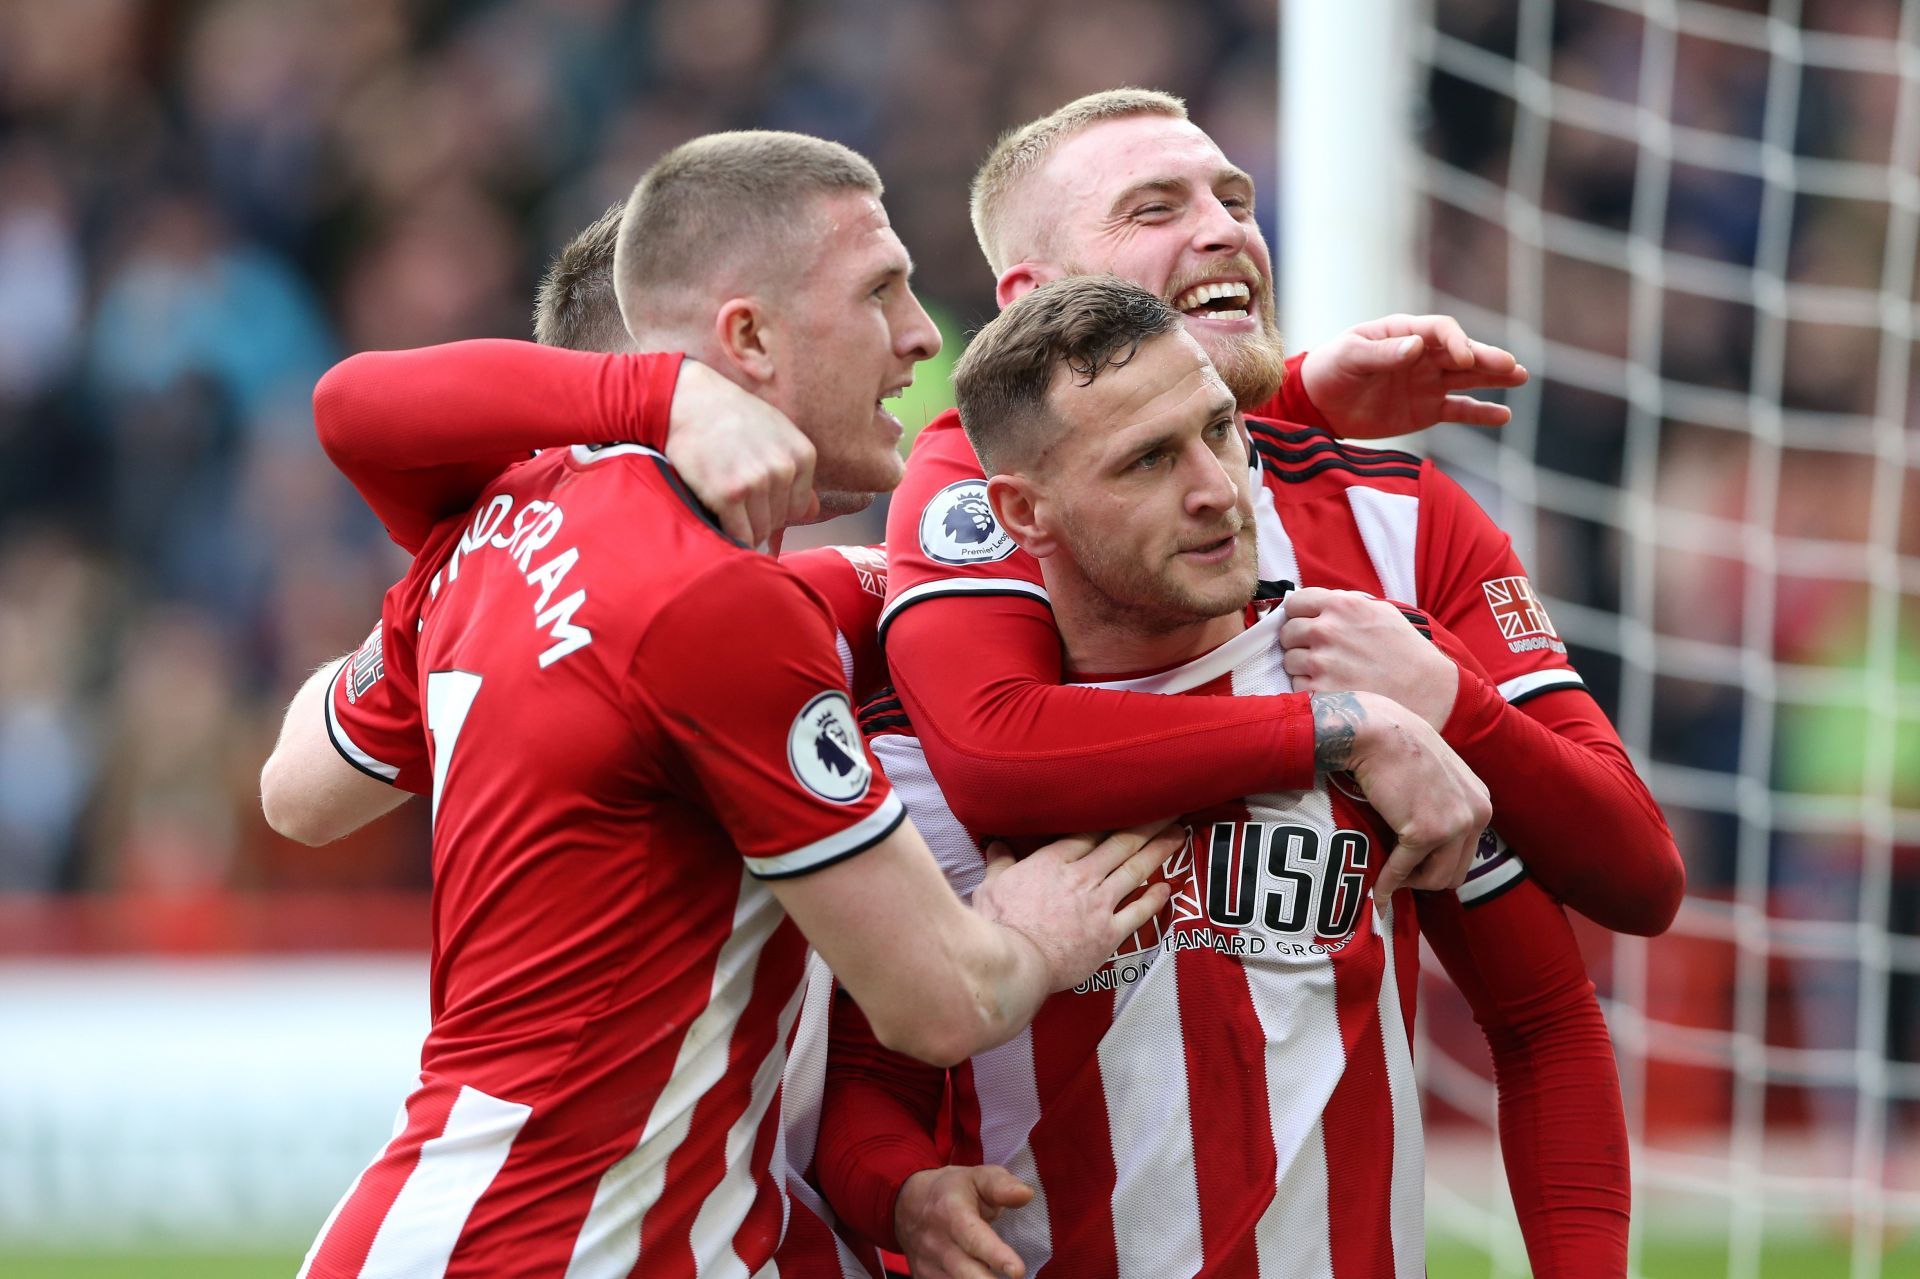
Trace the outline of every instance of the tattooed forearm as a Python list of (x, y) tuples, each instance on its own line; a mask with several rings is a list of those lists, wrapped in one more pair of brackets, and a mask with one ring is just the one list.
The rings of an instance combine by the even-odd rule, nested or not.
[(1357, 734), (1367, 714), (1352, 692), (1315, 693), (1311, 696), (1315, 736), (1315, 765), (1319, 772), (1337, 772), (1349, 768), (1353, 760), (1353, 750)]

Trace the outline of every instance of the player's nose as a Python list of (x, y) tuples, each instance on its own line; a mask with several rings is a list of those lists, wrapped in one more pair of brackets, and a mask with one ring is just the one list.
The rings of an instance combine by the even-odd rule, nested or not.
[(905, 291), (905, 313), (899, 318), (894, 327), (896, 353), (915, 362), (931, 359), (942, 350), (943, 340), (938, 327), (911, 289)]
[(1212, 515), (1239, 504), (1239, 490), (1225, 462), (1208, 448), (1200, 447), (1182, 461), (1190, 474), (1186, 504), (1189, 514)]
[(1205, 254), (1239, 253), (1246, 247), (1248, 235), (1247, 222), (1238, 217), (1215, 195), (1207, 192), (1195, 204), (1198, 220), (1193, 243), (1197, 250)]

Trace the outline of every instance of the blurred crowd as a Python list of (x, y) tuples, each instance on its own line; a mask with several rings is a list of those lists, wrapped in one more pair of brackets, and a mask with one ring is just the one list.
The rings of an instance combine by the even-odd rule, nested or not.
[[(501, 0), (9, 0), (0, 6), (0, 891), (202, 894), (247, 890), (425, 884), (421, 813), (388, 819), (344, 846), (313, 853), (278, 840), (258, 819), (256, 777), (288, 696), (315, 665), (356, 645), (403, 562), (313, 444), (308, 397), (317, 375), (342, 354), (474, 336), (528, 336), (533, 288), (545, 260), (677, 141), (729, 126), (795, 128), (844, 141), (873, 158), (888, 184), (892, 218), (918, 260), (917, 284), (952, 341), (992, 314), (992, 285), (964, 216), (966, 182), (998, 131), (1087, 91), (1133, 82), (1177, 91), (1271, 194), (1277, 20), (1273, 0), (968, 0)], [(944, 376), (936, 369), (904, 417), (920, 425), (943, 405)]]

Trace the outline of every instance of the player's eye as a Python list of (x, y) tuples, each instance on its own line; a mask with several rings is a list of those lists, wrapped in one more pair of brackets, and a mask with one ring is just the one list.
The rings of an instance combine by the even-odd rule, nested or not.
[(1173, 212), (1173, 206), (1164, 202), (1160, 202), (1141, 206), (1135, 210), (1135, 216), (1143, 218), (1158, 218), (1167, 216)]
[(1134, 469), (1143, 471), (1155, 469), (1167, 456), (1163, 450), (1157, 448), (1148, 451), (1136, 458), (1132, 464)]

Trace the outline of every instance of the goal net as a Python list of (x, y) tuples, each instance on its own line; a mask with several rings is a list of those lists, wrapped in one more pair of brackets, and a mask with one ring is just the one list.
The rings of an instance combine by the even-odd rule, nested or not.
[[(1651, 942), (1583, 933), (1616, 1042), (1634, 1147), (1636, 1274), (1920, 1275), (1920, 644), (1920, 415), (1916, 243), (1920, 238), (1920, 0), (1399, 0), (1396, 30), (1411, 120), (1394, 140), (1413, 247), (1399, 305), (1447, 312), (1519, 355), (1532, 374), (1504, 431), (1439, 430), (1423, 443), (1510, 531), (1564, 638), (1666, 810), (1689, 866), (1689, 898), (1671, 934)], [(1494, 1099), (1483, 1060), (1437, 1026), (1424, 1050), (1436, 1163), (1430, 1179), (1429, 1229), (1474, 1241), (1499, 1275), (1526, 1273), (1496, 1160), (1465, 1176), (1447, 1175), (1448, 1122), (1491, 1126)], [(1296, 225), (1288, 241), (1332, 238), (1337, 229)], [(1324, 127), (1339, 127), (1343, 103), (1322, 98)]]

